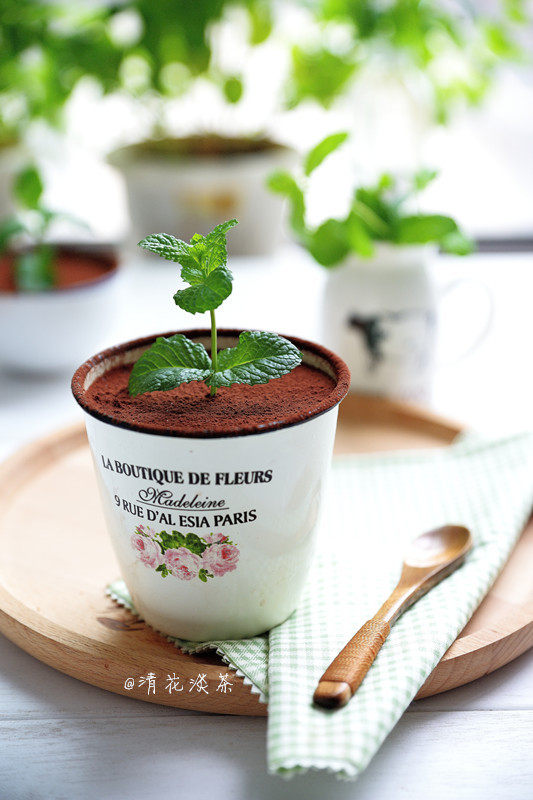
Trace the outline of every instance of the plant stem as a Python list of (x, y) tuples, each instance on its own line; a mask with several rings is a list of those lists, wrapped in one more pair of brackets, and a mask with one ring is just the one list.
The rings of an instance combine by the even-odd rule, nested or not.
[[(217, 370), (217, 332), (216, 325), (215, 314), (214, 310), (210, 310), (211, 326), (211, 358), (214, 372), (218, 371)], [(216, 391), (216, 387), (212, 386), (210, 389), (210, 395), (215, 397)]]

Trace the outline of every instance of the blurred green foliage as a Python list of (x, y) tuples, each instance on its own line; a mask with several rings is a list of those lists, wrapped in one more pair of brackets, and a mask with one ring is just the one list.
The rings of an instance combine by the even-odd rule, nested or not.
[(243, 94), (242, 76), (234, 72), (223, 76), (212, 64), (211, 31), (228, 13), (238, 10), (246, 23), (250, 45), (259, 45), (270, 37), (278, 10), (290, 5), (308, 9), (320, 33), (319, 41), (300, 41), (298, 31), (285, 44), (291, 48), (291, 69), (286, 90), (286, 102), (290, 108), (311, 99), (328, 108), (357, 78), (359, 69), (376, 53), (390, 61), (398, 74), (414, 69), (429, 85), (437, 118), (443, 121), (458, 98), (475, 103), (485, 94), (498, 62), (523, 56), (515, 37), (517, 27), (527, 22), (526, 0), (500, 0), (500, 14), (490, 17), (476, 13), (474, 5), (456, 0), (445, 4), (431, 0), (299, 0), (161, 0), (125, 0), (116, 3), (60, 0), (1, 0), (0, 11), (0, 142), (19, 137), (33, 119), (43, 119), (55, 125), (60, 124), (64, 106), (81, 77), (94, 77), (105, 94), (121, 88), (133, 95), (177, 96), (186, 91), (197, 75), (211, 78), (229, 103), (238, 103)]
[(16, 288), (21, 291), (41, 291), (52, 288), (56, 282), (56, 261), (57, 249), (46, 240), (53, 226), (59, 220), (66, 220), (80, 227), (86, 227), (82, 221), (69, 214), (53, 211), (43, 204), (42, 199), (44, 188), (38, 168), (33, 164), (29, 164), (16, 175), (13, 187), (13, 195), (18, 211), (0, 222), (0, 253), (9, 252), (13, 254), (13, 275)]
[(120, 3), (68, 2), (62, 0), (1, 0), (0, 12), (0, 143), (18, 138), (32, 120), (43, 119), (54, 125), (60, 124), (64, 105), (81, 77), (93, 77), (105, 93), (122, 88), (133, 94), (154, 93), (165, 96), (181, 94), (195, 77), (204, 74), (217, 83), (229, 103), (239, 102), (243, 88), (239, 75), (210, 74), (211, 50), (210, 29), (230, 8), (239, 8), (246, 15), (250, 44), (263, 43), (272, 30), (272, 0), (126, 0)]
[(453, 219), (445, 215), (418, 213), (413, 208), (416, 197), (436, 178), (436, 172), (424, 168), (405, 180), (387, 173), (380, 176), (375, 185), (355, 187), (349, 209), (343, 219), (329, 218), (316, 227), (309, 226), (306, 220), (306, 202), (307, 178), (323, 161), (327, 156), (344, 143), (346, 133), (332, 134), (317, 144), (305, 157), (303, 176), (297, 177), (286, 171), (276, 171), (269, 177), (269, 188), (288, 199), (290, 208), (290, 224), (297, 239), (309, 252), (318, 263), (328, 268), (338, 266), (350, 253), (366, 259), (374, 255), (376, 242), (385, 242), (401, 246), (435, 243), (444, 251), (458, 255), (466, 255), (473, 251), (473, 244), (463, 233)]
[[(459, 0), (451, 0), (447, 3), (429, 0), (309, 0), (309, 4), (322, 28), (323, 36), (320, 44), (301, 45), (293, 50), (292, 69), (288, 92), (288, 103), (293, 106), (306, 99), (313, 98), (327, 108), (332, 104), (372, 56), (377, 54), (398, 76), (416, 75), (424, 81), (426, 90), (432, 99), (435, 117), (444, 123), (457, 101), (480, 102), (491, 84), (495, 69), (502, 60), (521, 60), (525, 54), (518, 43), (517, 28), (527, 23), (527, 0), (499, 0), (497, 14), (489, 16), (479, 11), (481, 5)], [(334, 44), (328, 44), (328, 32), (335, 30)], [(343, 47), (339, 45), (341, 31), (345, 34)]]

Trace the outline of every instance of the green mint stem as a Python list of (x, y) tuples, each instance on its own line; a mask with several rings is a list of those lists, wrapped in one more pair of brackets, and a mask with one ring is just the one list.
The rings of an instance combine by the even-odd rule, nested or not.
[[(214, 309), (210, 310), (211, 326), (211, 358), (214, 372), (217, 372), (218, 364), (217, 341), (217, 333), (215, 315)], [(216, 394), (216, 387), (211, 385), (210, 391), (210, 395), (213, 396)]]

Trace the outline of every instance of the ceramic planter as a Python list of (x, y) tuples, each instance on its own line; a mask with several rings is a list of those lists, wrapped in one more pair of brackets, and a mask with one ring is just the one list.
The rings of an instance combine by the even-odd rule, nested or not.
[(352, 390), (400, 398), (421, 400), (426, 398), (431, 384), (434, 365), (437, 322), (437, 292), (428, 267), (435, 250), (430, 247), (400, 247), (389, 245), (380, 245), (372, 259), (350, 258), (338, 267), (328, 272), (321, 310), (322, 342), (338, 351), (350, 366)]
[(375, 256), (370, 259), (349, 258), (338, 267), (328, 272), (321, 307), (321, 340), (344, 358), (351, 370), (351, 390), (407, 400), (426, 401), (430, 398), (436, 364), (435, 359), (440, 298), (450, 290), (472, 282), (482, 289), (488, 302), (488, 313), (480, 333), (454, 361), (476, 348), (490, 328), (492, 317), (492, 300), (489, 290), (481, 283), (465, 279), (455, 280), (438, 290), (429, 266), (437, 251), (431, 246), (402, 247), (384, 244), (377, 247)]
[[(69, 370), (85, 356), (96, 348), (105, 337), (107, 320), (113, 319), (116, 307), (117, 263), (112, 255), (97, 253), (104, 268), (100, 277), (87, 283), (37, 292), (0, 292), (0, 365), (14, 371), (55, 372)], [(73, 253), (70, 249), (64, 248), (58, 253)], [(96, 254), (93, 249), (88, 249), (93, 258)], [(80, 250), (80, 258), (87, 251)]]
[(189, 240), (195, 232), (205, 233), (221, 222), (234, 217), (240, 220), (228, 241), (228, 250), (233, 255), (263, 255), (271, 252), (280, 244), (283, 199), (268, 190), (265, 184), (267, 177), (274, 169), (291, 168), (295, 161), (295, 154), (291, 149), (277, 145), (263, 151), (206, 156), (159, 153), (127, 147), (113, 153), (108, 160), (122, 173), (126, 183), (131, 223), (131, 240), (134, 245), (152, 231), (180, 232), (180, 238)]
[[(86, 391), (95, 378), (114, 365), (134, 362), (155, 338), (151, 337), (103, 352), (80, 367), (73, 377), (73, 394), (86, 413), (86, 424), (107, 524), (123, 577), (139, 613), (152, 627), (169, 635), (192, 640), (228, 639), (254, 636), (284, 621), (296, 607), (313, 555), (316, 525), (325, 477), (330, 462), (337, 417), (337, 405), (348, 390), (349, 376), (346, 365), (330, 351), (308, 342), (292, 339), (303, 353), (304, 361), (328, 373), (337, 386), (318, 413), (292, 425), (281, 421), (259, 432), (232, 435), (188, 437), (150, 433), (103, 416), (87, 403)], [(219, 331), (220, 348), (236, 345), (237, 331)], [(209, 331), (195, 331), (186, 333), (209, 348)]]

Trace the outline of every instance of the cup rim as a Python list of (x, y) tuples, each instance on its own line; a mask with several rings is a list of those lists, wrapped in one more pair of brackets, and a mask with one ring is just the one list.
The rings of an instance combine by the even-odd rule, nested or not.
[[(201, 431), (171, 430), (132, 423), (122, 420), (118, 420), (99, 410), (87, 400), (86, 393), (93, 381), (110, 369), (124, 363), (132, 363), (160, 336), (166, 337), (181, 334), (193, 339), (204, 339), (210, 344), (211, 333), (209, 329), (197, 328), (160, 333), (138, 338), (104, 349), (82, 363), (74, 373), (71, 383), (72, 392), (76, 401), (88, 415), (112, 426), (151, 435), (190, 439), (210, 439), (231, 438), (266, 433), (302, 424), (326, 413), (338, 405), (350, 390), (350, 371), (345, 362), (337, 355), (323, 346), (311, 341), (292, 336), (284, 336), (302, 351), (304, 357), (302, 362), (321, 370), (336, 382), (335, 387), (322, 402), (317, 404), (310, 413), (304, 411), (290, 415), (285, 419), (275, 421), (264, 425), (258, 424), (250, 425), (243, 429), (229, 432), (222, 432), (211, 429)], [(217, 330), (219, 339), (227, 338), (237, 340), (243, 329), (221, 328)], [(122, 358), (128, 354), (133, 356), (129, 361)]]

